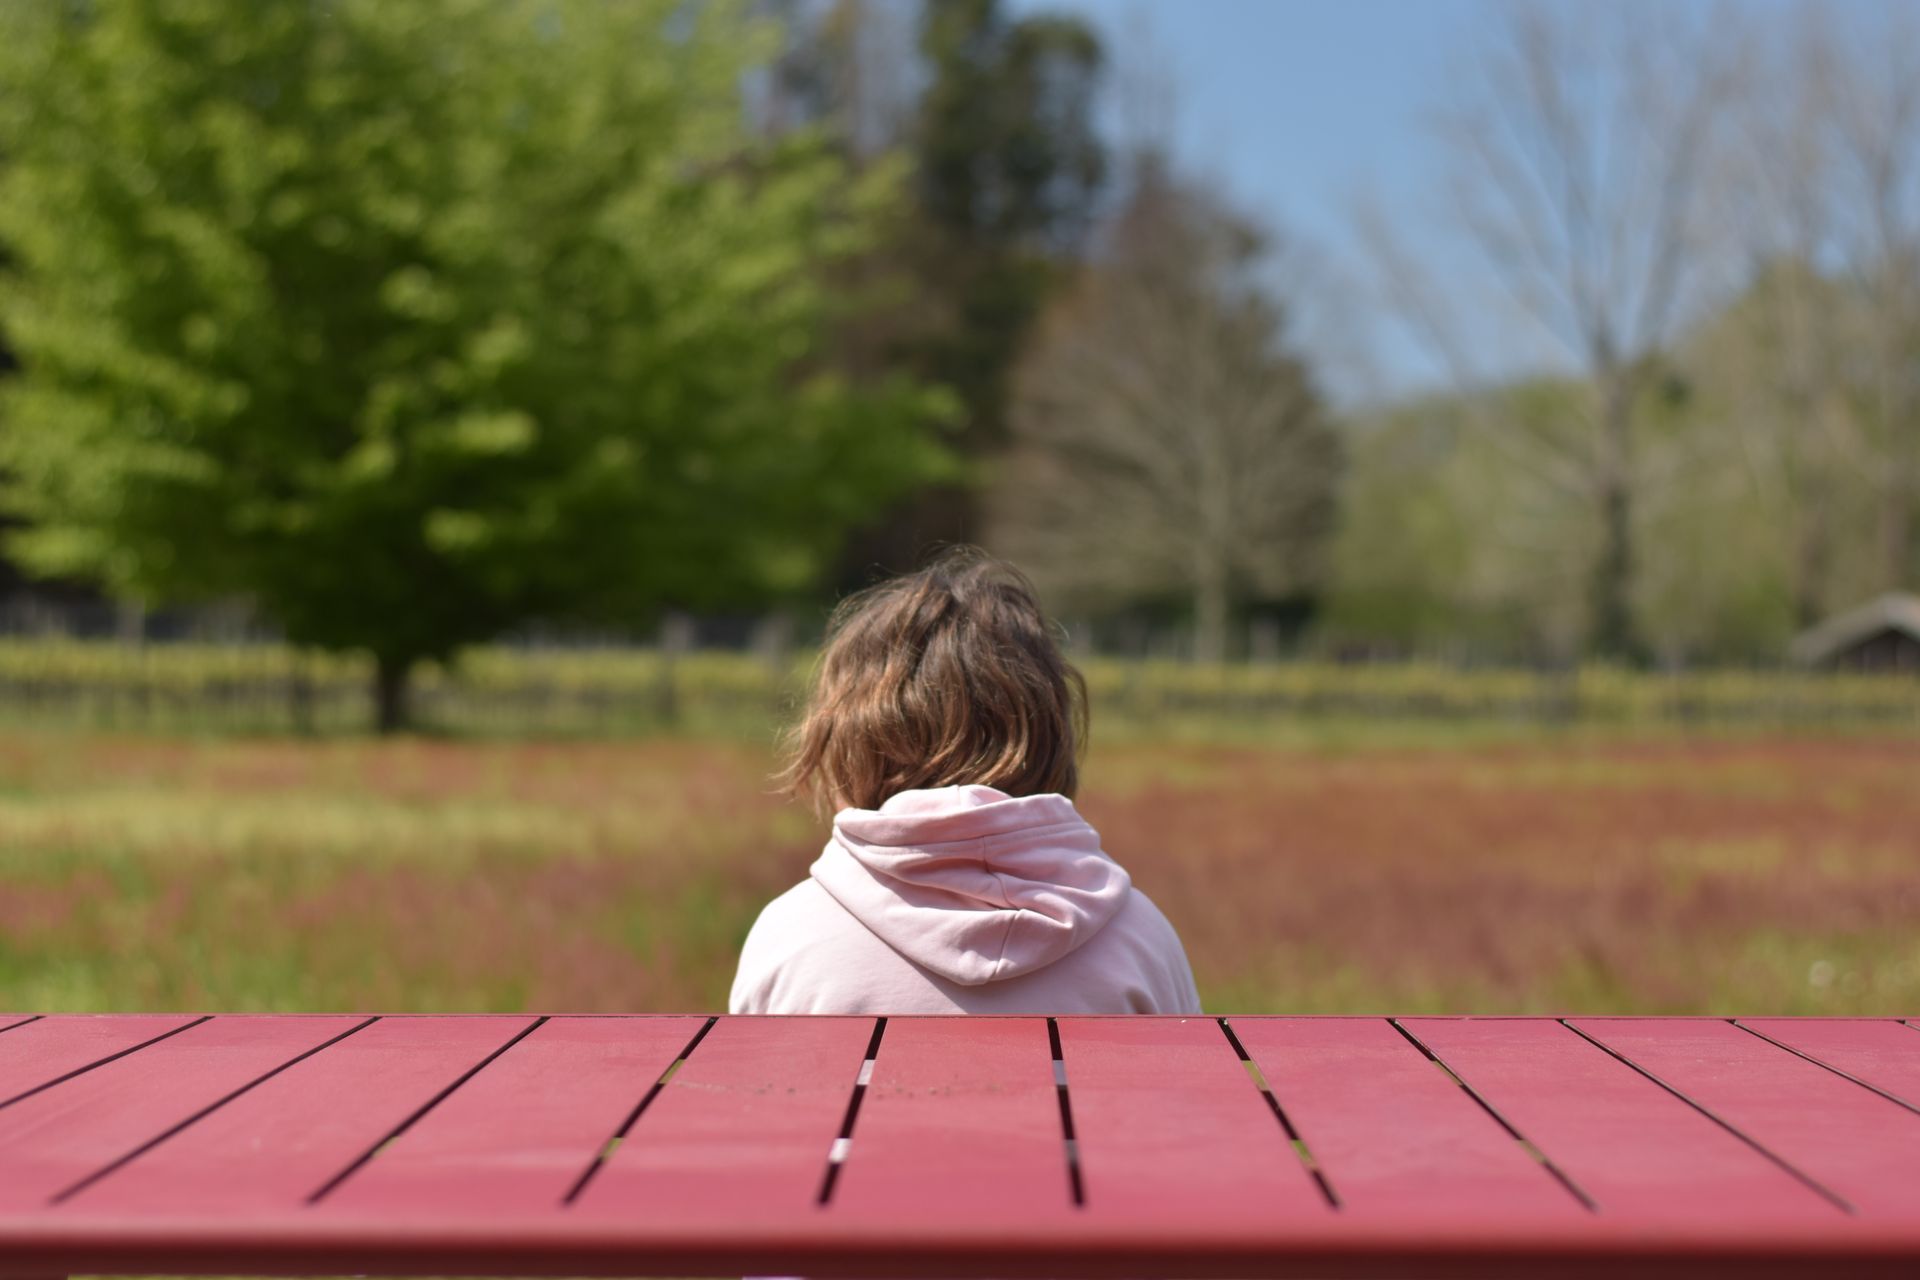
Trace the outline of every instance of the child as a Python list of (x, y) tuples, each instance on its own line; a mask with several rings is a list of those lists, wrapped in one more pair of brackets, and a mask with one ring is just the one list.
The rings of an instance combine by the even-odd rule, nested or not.
[(1098, 834), (1075, 811), (1076, 751), (1085, 732), (1085, 685), (1057, 650), (1027, 581), (1016, 569), (974, 551), (959, 551), (851, 598), (835, 614), (806, 716), (789, 736), (785, 789), (811, 793), (822, 812), (834, 809), (832, 836), (807, 879), (765, 907), (745, 942), (729, 1005), (734, 1014), (1089, 1014), (1201, 1012), (1182, 942), (1164, 916), (1101, 849)]

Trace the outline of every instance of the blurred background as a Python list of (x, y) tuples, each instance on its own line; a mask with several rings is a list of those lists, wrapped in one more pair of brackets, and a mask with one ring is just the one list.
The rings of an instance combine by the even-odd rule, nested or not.
[(1216, 1011), (1920, 1013), (1920, 311), (1920, 11), (1900, 0), (1347, 0), (49, 0), (0, 8), (0, 1006), (25, 1009), (718, 1010), (758, 906), (805, 873), (823, 829), (766, 780), (832, 601), (951, 542), (978, 542), (1032, 575), (1092, 689), (1083, 809), (1186, 936), (1207, 1006)]

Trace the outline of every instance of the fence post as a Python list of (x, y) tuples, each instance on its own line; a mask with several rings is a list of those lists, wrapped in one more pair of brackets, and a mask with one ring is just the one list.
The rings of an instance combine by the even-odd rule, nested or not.
[(669, 613), (662, 622), (658, 643), (660, 666), (657, 677), (655, 696), (656, 713), (664, 728), (678, 727), (681, 711), (677, 688), (676, 671), (678, 657), (691, 649), (695, 638), (695, 627), (692, 619), (683, 613)]

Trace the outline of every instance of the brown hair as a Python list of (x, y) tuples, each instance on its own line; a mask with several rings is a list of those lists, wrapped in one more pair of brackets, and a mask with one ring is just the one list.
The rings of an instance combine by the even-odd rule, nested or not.
[(1077, 751), (1086, 734), (1086, 703), (1083, 677), (1063, 658), (1026, 577), (1011, 565), (970, 548), (950, 549), (921, 571), (899, 576), (845, 599), (833, 614), (804, 716), (786, 737), (786, 766), (779, 779), (787, 794), (809, 793), (823, 813), (846, 807), (873, 809), (900, 791), (963, 784), (987, 785), (1017, 796), (1055, 792), (1071, 796), (1077, 786)]

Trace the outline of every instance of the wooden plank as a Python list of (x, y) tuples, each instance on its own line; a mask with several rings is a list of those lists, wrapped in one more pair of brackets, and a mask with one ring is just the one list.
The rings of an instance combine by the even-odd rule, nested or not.
[[(263, 1016), (202, 1021), (135, 1053), (115, 1059), (0, 1110), (0, 1211), (47, 1204), (54, 1196), (293, 1059), (365, 1021), (354, 1017)], [(129, 1032), (136, 1036), (152, 1029), (145, 1027)]]
[[(56, 1208), (0, 1204), (0, 1258), (25, 1273), (326, 1274), (777, 1274), (1310, 1275), (1687, 1275), (1718, 1268), (1757, 1278), (1820, 1273), (1910, 1276), (1920, 1255), (1920, 1210), (1848, 1215), (1750, 1173), (1759, 1154), (1629, 1065), (1550, 1021), (1418, 1019), (1407, 1022), (1517, 1127), (1604, 1201), (1588, 1214), (1549, 1178), (1570, 1211), (1547, 1214), (1517, 1198), (1472, 1203), (1435, 1186), (1425, 1203), (1380, 1207), (1378, 1180), (1339, 1178), (1364, 1162), (1315, 1150), (1348, 1203), (1337, 1213), (1314, 1201), (1311, 1181), (1293, 1166), (1305, 1206), (1255, 1193), (1269, 1173), (1246, 1162), (1290, 1156), (1273, 1115), (1208, 1020), (1063, 1018), (1058, 1023), (1087, 1201), (1072, 1207), (1045, 1019), (891, 1019), (832, 1204), (810, 1203), (871, 1025), (867, 1019), (721, 1019), (665, 1085), (575, 1205), (560, 1209), (557, 1194), (590, 1159), (515, 1111), (552, 1105), (565, 1122), (599, 1089), (606, 1113), (578, 1126), (577, 1146), (597, 1150), (704, 1019), (688, 1019), (654, 1059), (602, 1070), (644, 1019), (554, 1019), (506, 1047), (531, 1019), (384, 1019), (285, 1064), (238, 1093), (215, 1094), (219, 1072), (250, 1082), (203, 1040), (209, 1028), (327, 1020), (219, 1018), (0, 1111), (0, 1127), (72, 1091), (94, 1089), (105, 1108), (82, 1106), (18, 1136), (57, 1146), (131, 1099), (144, 1108), (191, 1076), (193, 1094), (225, 1102)], [(1279, 1019), (1278, 1047), (1261, 1044), (1262, 1018), (1235, 1022), (1267, 1067), (1308, 1138), (1346, 1111), (1390, 1128), (1405, 1094), (1431, 1113), (1430, 1080), (1513, 1140), (1411, 1045), (1355, 1035), (1392, 1026), (1373, 1019)], [(473, 1162), (450, 1152), (435, 1194), (407, 1203), (347, 1198), (488, 1087), (496, 1095), (474, 1123), (510, 1131)], [(1790, 1105), (1825, 1126), (1848, 1098), (1913, 1148), (1912, 1112), (1728, 1023), (1649, 1020), (1662, 1044), (1716, 1026), (1799, 1072)], [(280, 1177), (273, 1160), (325, 1169), (417, 1114), (420, 1118), (316, 1208), (299, 1203), (306, 1177)], [(231, 1182), (265, 1181), (258, 1201), (219, 1182), (193, 1188), (195, 1155), (236, 1162)], [(486, 1180), (523, 1152), (530, 1181), (512, 1194), (488, 1194)], [(537, 1069), (515, 1063), (554, 1027), (581, 1044), (553, 1045)], [(403, 1089), (390, 1073), (439, 1053), (451, 1079), (425, 1070)], [(484, 1028), (455, 1053), (429, 1033), (465, 1022)], [(1287, 1071), (1357, 1076), (1287, 1093)], [(0, 1133), (0, 1200), (12, 1189), (15, 1143)], [(131, 1195), (171, 1174), (185, 1182), (180, 1197)], [(1920, 1186), (1909, 1168), (1870, 1171), (1892, 1184)], [(1642, 1208), (1608, 1190), (1639, 1178)], [(417, 1023), (416, 1041), (370, 1039)], [(1456, 1168), (1458, 1153), (1446, 1148), (1425, 1167)], [(1716, 1040), (1695, 1054), (1717, 1062), (1731, 1050)], [(365, 1108), (348, 1135), (334, 1128), (352, 1108)], [(402, 1096), (443, 1099), (423, 1113)], [(522, 1091), (497, 1087), (518, 1068)]]
[(1920, 1115), (1719, 1019), (1580, 1018), (1568, 1023), (1670, 1086), (1870, 1216), (1920, 1213)]
[(409, 1216), (453, 1210), (469, 1217), (556, 1209), (638, 1103), (707, 1020), (693, 1015), (654, 1017), (556, 1017), (543, 1022), (460, 1085), (374, 1157), (331, 1189), (314, 1208), (321, 1220), (349, 1215)]
[(192, 1015), (58, 1015), (31, 1021), (12, 1029), (0, 1042), (0, 1106), (52, 1081), (130, 1051), (197, 1021)]
[(530, 1018), (466, 1017), (391, 1017), (382, 1019), (285, 1070), (158, 1147), (79, 1192), (68, 1203), (93, 1213), (248, 1212), (299, 1208), (314, 1191), (401, 1125), (412, 1113), (533, 1022)]
[(1784, 1169), (1680, 1099), (1551, 1018), (1407, 1018), (1400, 1022), (1595, 1200), (1599, 1214), (1637, 1220), (1838, 1220), (1841, 1210)]
[(1818, 1061), (1888, 1095), (1914, 1109), (1920, 1111), (1920, 1038), (1909, 1025), (1890, 1019), (1825, 1019), (1761, 1018), (1739, 1020), (1738, 1024)]
[(1263, 1074), (1346, 1211), (1355, 1215), (1552, 1220), (1586, 1215), (1582, 1203), (1476, 1102), (1389, 1023), (1379, 1018), (1234, 1018), (1229, 1023)]
[(724, 1018), (706, 1035), (573, 1204), (575, 1214), (643, 1221), (738, 1223), (740, 1204), (751, 1204), (757, 1222), (818, 1217), (818, 1195), (876, 1022), (872, 1018), (810, 1017), (806, 1018)]
[(1334, 1210), (1296, 1154), (1282, 1126), (1215, 1019), (1060, 1018), (1057, 1026), (1088, 1218), (1178, 1234), (1290, 1218), (1323, 1218)]
[(829, 1209), (838, 1223), (882, 1223), (893, 1229), (948, 1229), (964, 1221), (975, 1231), (1057, 1220), (1074, 1212), (1046, 1022), (1040, 1018), (964, 1017), (890, 1018)]

